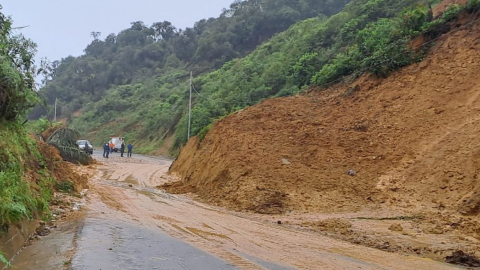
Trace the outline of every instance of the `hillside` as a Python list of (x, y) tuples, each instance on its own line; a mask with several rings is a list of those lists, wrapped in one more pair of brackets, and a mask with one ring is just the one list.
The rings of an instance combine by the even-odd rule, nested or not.
[[(265, 0), (261, 1), (250, 0), (246, 1), (236, 1), (217, 18), (199, 20), (192, 28), (178, 29), (168, 21), (158, 22), (148, 26), (141, 21), (133, 22), (131, 28), (102, 38), (101, 33), (92, 32), (93, 41), (85, 48), (85, 55), (78, 57), (69, 57), (53, 63), (45, 72), (47, 85), (39, 91), (51, 107), (57, 98), (59, 102), (58, 114), (60, 118), (66, 118), (71, 125), (98, 144), (113, 134), (121, 133), (129, 139), (136, 141), (137, 151), (150, 152), (163, 143), (163, 139), (172, 135), (179, 120), (187, 110), (188, 100), (188, 77), (191, 71), (197, 76), (216, 70), (232, 59), (246, 56), (260, 44), (271, 38), (275, 34), (283, 31), (296, 22), (312, 17), (325, 18), (339, 12), (349, 0), (334, 1), (288, 0), (275, 1)], [(39, 106), (29, 116), (35, 119), (45, 114), (45, 110)], [(53, 109), (47, 115), (53, 117)]]
[[(170, 171), (181, 176), (181, 181), (165, 186), (171, 192), (193, 192), (206, 201), (237, 210), (246, 210), (264, 213), (282, 213), (287, 211), (330, 212), (357, 211), (366, 207), (400, 207), (406, 209), (448, 210), (463, 214), (476, 216), (479, 212), (478, 160), (480, 151), (480, 143), (475, 139), (479, 131), (480, 82), (475, 74), (480, 67), (479, 49), (480, 27), (477, 15), (463, 13), (458, 23), (452, 24), (452, 31), (437, 40), (428, 57), (419, 63), (406, 67), (384, 79), (372, 75), (363, 77), (352, 83), (333, 87), (325, 91), (312, 90), (307, 94), (291, 97), (271, 99), (231, 115), (217, 122), (203, 140), (194, 137), (183, 149)], [(355, 177), (348, 174), (349, 170), (356, 171)]]
[(73, 189), (75, 184), (81, 189), (86, 183), (86, 178), (76, 174), (69, 165), (64, 162), (55, 148), (40, 141), (27, 131), (25, 118), (29, 109), (33, 107), (37, 100), (33, 87), (36, 70), (33, 61), (35, 50), (35, 43), (16, 33), (11, 27), (13, 21), (1, 13), (2, 7), (0, 4), (0, 150), (0, 268), (6, 268), (10, 259), (14, 257), (34, 232), (37, 225), (36, 221), (40, 219), (48, 220), (51, 215), (50, 210), (50, 203), (54, 198), (55, 187), (62, 183), (70, 183)]
[[(416, 0), (358, 0), (338, 2), (324, 1), (284, 1), (275, 5), (266, 1), (239, 1), (218, 18), (199, 23), (191, 30), (175, 30), (169, 23), (160, 25), (168, 28), (169, 38), (155, 37), (156, 26), (148, 27), (139, 22), (132, 24), (132, 28), (110, 36), (104, 41), (97, 38), (87, 47), (86, 55), (78, 58), (66, 58), (51, 74), (53, 78), (41, 92), (52, 105), (55, 97), (59, 98), (61, 117), (68, 118), (68, 124), (98, 144), (113, 134), (121, 134), (136, 145), (137, 151), (145, 153), (168, 153), (175, 155), (180, 147), (187, 142), (188, 80), (190, 70), (194, 72), (194, 90), (191, 134), (203, 136), (217, 119), (271, 97), (293, 95), (313, 85), (323, 86), (343, 79), (352, 80), (365, 73), (374, 73), (383, 76), (401, 67), (420, 60), (428, 48), (417, 52), (406, 44), (420, 32), (428, 32), (431, 39), (444, 32), (442, 25), (456, 16), (459, 6), (455, 6), (433, 21), (427, 3), (436, 4), (437, 0), (420, 1)], [(252, 46), (241, 46), (245, 40), (241, 24), (245, 19), (263, 34)], [(188, 43), (192, 48), (178, 46), (192, 30), (196, 41)], [(236, 52), (229, 55), (218, 43), (227, 37), (231, 38), (226, 44)], [(283, 22), (275, 30), (267, 31), (264, 27), (278, 21)], [(38, 116), (42, 109), (38, 108), (31, 116)], [(290, 17), (293, 13), (285, 10), (295, 10), (299, 16)], [(204, 44), (209, 49), (201, 49), (200, 44)], [(312, 16), (311, 10), (320, 11)], [(188, 57), (181, 56), (188, 51)]]

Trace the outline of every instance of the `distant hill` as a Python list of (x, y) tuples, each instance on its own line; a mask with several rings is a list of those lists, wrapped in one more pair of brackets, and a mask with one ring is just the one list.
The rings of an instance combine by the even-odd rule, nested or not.
[[(187, 140), (188, 83), (190, 70), (194, 72), (194, 103), (191, 133), (204, 135), (215, 120), (269, 97), (291, 95), (313, 85), (324, 85), (347, 76), (357, 77), (365, 71), (383, 75), (397, 68), (412, 62), (418, 55), (410, 54), (406, 44), (415, 33), (421, 31), (428, 18), (428, 3), (424, 1), (406, 0), (300, 1), (253, 1), (237, 1), (218, 18), (197, 22), (193, 28), (178, 30), (168, 22), (156, 23), (149, 27), (140, 22), (132, 22), (132, 27), (117, 34), (110, 34), (103, 41), (94, 33), (95, 38), (85, 50), (85, 55), (77, 58), (69, 57), (58, 63), (51, 73), (50, 81), (40, 92), (50, 105), (58, 97), (60, 117), (67, 118), (70, 125), (98, 144), (114, 134), (120, 134), (135, 142), (140, 152), (157, 153), (176, 152)], [(36, 119), (42, 115), (42, 109), (38, 108), (32, 112), (31, 117)]]

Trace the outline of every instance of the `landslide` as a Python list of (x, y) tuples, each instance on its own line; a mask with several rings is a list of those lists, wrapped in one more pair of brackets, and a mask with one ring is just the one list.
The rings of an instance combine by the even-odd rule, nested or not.
[[(453, 209), (463, 214), (476, 215), (480, 210), (479, 182), (480, 156), (480, 79), (477, 75), (480, 65), (480, 24), (475, 22), (463, 26), (437, 40), (428, 57), (421, 62), (407, 67), (384, 79), (364, 76), (352, 84), (292, 97), (271, 99), (231, 115), (216, 123), (202, 142), (197, 137), (190, 139), (169, 171), (180, 176), (182, 180), (163, 186), (170, 192), (178, 193), (193, 192), (205, 201), (236, 210), (245, 210), (263, 213), (280, 213), (291, 210), (302, 211), (354, 211), (366, 206), (393, 205), (406, 207), (423, 206)], [(348, 170), (355, 170), (355, 176), (349, 176)]]

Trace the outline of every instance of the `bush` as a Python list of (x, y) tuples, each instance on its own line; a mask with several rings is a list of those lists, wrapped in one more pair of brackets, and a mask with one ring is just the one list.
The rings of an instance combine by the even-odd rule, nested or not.
[(34, 43), (20, 35), (11, 35), (11, 21), (7, 19), (0, 13), (0, 118), (11, 121), (16, 119), (20, 115), (25, 114), (27, 109), (33, 107), (37, 101), (37, 96), (33, 89), (34, 80), (32, 74), (34, 73), (33, 58), (36, 46)]
[[(31, 219), (35, 214), (48, 213), (48, 203), (51, 198), (51, 191), (54, 181), (46, 172), (41, 169), (44, 163), (43, 159), (37, 148), (35, 141), (29, 137), (25, 130), (19, 124), (2, 123), (0, 130), (0, 136), (2, 139), (0, 142), (0, 229), (7, 229), (9, 225), (20, 221), (24, 219)], [(28, 182), (23, 176), (27, 170), (32, 170), (38, 172), (34, 175), (38, 179), (32, 179), (32, 182)]]
[(206, 136), (210, 130), (213, 126), (213, 123), (210, 124), (201, 129), (199, 133), (198, 132), (198, 136), (201, 142), (202, 141), (203, 141)]
[(67, 181), (56, 182), (55, 187), (56, 189), (62, 192), (69, 193), (73, 192), (75, 189), (73, 183), (68, 181)]
[(467, 11), (471, 13), (475, 12), (480, 10), (480, 0), (470, 0), (467, 2), (466, 9)]

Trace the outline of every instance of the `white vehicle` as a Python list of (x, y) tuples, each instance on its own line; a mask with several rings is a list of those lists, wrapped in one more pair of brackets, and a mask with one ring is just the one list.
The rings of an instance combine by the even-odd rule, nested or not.
[(109, 149), (112, 151), (116, 152), (120, 151), (121, 145), (123, 142), (124, 144), (125, 138), (123, 137), (111, 137), (111, 140), (108, 142), (110, 146), (111, 143), (113, 143), (113, 148)]
[[(80, 149), (88, 153), (89, 154), (93, 154), (93, 147), (91, 143), (87, 140), (79, 140), (76, 142)], [(85, 146), (88, 146), (86, 150), (85, 147)]]

